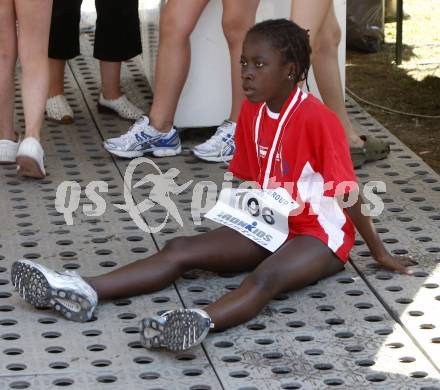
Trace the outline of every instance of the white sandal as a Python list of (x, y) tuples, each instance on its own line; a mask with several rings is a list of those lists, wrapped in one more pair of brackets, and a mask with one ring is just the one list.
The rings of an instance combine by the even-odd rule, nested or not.
[(143, 111), (132, 103), (125, 95), (121, 95), (118, 99), (105, 99), (101, 92), (99, 99), (98, 104), (98, 112), (102, 113), (113, 114), (117, 115), (123, 119), (136, 121), (144, 115)]
[(48, 120), (56, 123), (65, 124), (69, 124), (73, 123), (74, 115), (73, 111), (66, 99), (64, 95), (58, 95), (53, 97), (48, 98), (46, 102), (46, 114)]

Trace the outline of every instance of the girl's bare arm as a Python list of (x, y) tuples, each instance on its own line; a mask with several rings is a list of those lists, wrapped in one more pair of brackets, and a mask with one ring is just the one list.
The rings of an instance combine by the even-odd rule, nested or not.
[(375, 228), (372, 220), (370, 216), (367, 216), (362, 213), (361, 207), (363, 200), (362, 196), (360, 194), (355, 204), (350, 207), (346, 207), (347, 212), (358, 231), (366, 243), (374, 259), (385, 268), (405, 274), (412, 274), (405, 266), (411, 265), (412, 260), (408, 257), (404, 256), (395, 256), (389, 253), (387, 249), (386, 249)]

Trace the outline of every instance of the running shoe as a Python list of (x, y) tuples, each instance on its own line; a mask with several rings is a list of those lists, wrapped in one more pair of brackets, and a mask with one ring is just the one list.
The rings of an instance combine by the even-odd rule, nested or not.
[[(140, 324), (141, 328), (140, 332), (142, 345), (148, 349), (165, 348), (171, 351), (181, 351), (186, 350), (201, 343), (206, 337), (209, 331), (214, 325), (206, 312), (200, 309), (179, 309), (169, 311), (161, 315), (143, 319)], [(148, 335), (151, 329), (157, 333), (155, 336)]]
[(194, 147), (193, 150), (194, 155), (203, 160), (213, 162), (227, 162), (232, 160), (235, 149), (234, 135), (235, 133), (236, 123), (226, 119), (217, 129), (214, 135), (205, 142)]
[(97, 295), (94, 289), (77, 274), (73, 271), (62, 273), (53, 271), (41, 265), (28, 260), (20, 260), (13, 263), (11, 271), (11, 282), (22, 298), (32, 305), (37, 308), (49, 307), (59, 312), (71, 321), (84, 322), (90, 320), (97, 305)]
[(167, 133), (161, 133), (149, 124), (149, 117), (143, 116), (133, 124), (126, 133), (118, 137), (109, 139), (103, 142), (104, 148), (109, 152), (119, 157), (128, 158), (134, 158), (143, 156), (145, 154), (151, 154), (156, 157), (167, 157), (177, 155), (181, 153), (181, 143), (177, 131), (174, 127)]

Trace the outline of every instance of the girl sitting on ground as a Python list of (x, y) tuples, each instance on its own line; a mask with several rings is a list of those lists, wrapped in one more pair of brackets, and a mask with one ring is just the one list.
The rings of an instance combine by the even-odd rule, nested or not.
[(276, 227), (286, 226), (286, 237), (273, 252), (249, 238), (258, 223), (259, 232), (264, 231), (265, 226), (253, 204), (249, 216), (248, 223), (240, 232), (226, 226), (197, 236), (176, 238), (168, 242), (163, 249), (154, 255), (100, 276), (82, 278), (78, 275), (57, 273), (28, 260), (21, 260), (13, 263), (11, 275), (13, 284), (23, 298), (36, 307), (50, 306), (72, 321), (90, 321), (99, 300), (111, 300), (149, 293), (165, 288), (189, 270), (198, 269), (220, 273), (231, 272), (250, 272), (238, 288), (224, 295), (204, 309), (176, 309), (141, 321), (141, 341), (146, 348), (164, 347), (173, 351), (185, 350), (203, 341), (210, 329), (221, 330), (241, 324), (255, 317), (273, 297), (282, 292), (296, 290), (342, 271), (354, 242), (356, 227), (366, 242), (375, 260), (386, 268), (408, 274), (405, 264), (409, 259), (393, 257), (384, 247), (370, 218), (361, 213), (361, 198), (353, 206), (344, 208), (342, 204), (356, 186), (340, 185), (346, 182), (356, 183), (344, 130), (336, 116), (313, 96), (300, 90), (297, 85), (306, 78), (309, 67), (310, 49), (307, 31), (286, 19), (263, 21), (250, 29), (244, 42), (241, 60), (241, 77), (246, 98), (242, 106), (236, 133), (237, 151), (230, 165), (231, 172), (239, 178), (256, 182), (267, 193), (281, 195), (290, 199), (288, 203), (292, 206), (294, 198), (302, 203), (302, 212), (290, 212), (290, 208), (266, 211), (266, 222)]

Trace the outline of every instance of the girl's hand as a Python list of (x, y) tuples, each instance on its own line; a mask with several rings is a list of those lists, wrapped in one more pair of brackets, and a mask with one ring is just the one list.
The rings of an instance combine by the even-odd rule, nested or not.
[(406, 256), (393, 256), (387, 251), (381, 255), (376, 257), (375, 260), (386, 269), (408, 275), (412, 275), (414, 273), (406, 268), (406, 267), (417, 264), (410, 257)]

